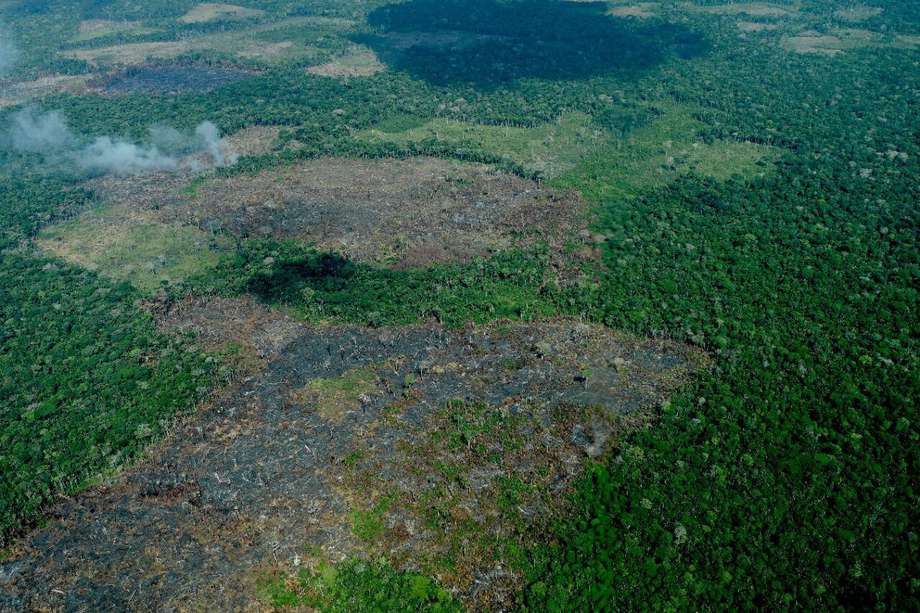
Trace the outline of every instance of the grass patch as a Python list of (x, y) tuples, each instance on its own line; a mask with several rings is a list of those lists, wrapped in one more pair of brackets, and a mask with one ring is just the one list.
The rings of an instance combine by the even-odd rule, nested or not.
[(340, 377), (332, 379), (313, 379), (308, 385), (292, 393), (292, 397), (295, 401), (312, 406), (326, 419), (339, 421), (349, 412), (360, 408), (362, 401), (362, 397), (368, 396), (376, 390), (377, 376), (374, 368), (366, 367), (350, 370)]
[(371, 50), (361, 46), (356, 46), (349, 49), (343, 54), (326, 63), (310, 67), (306, 70), (312, 74), (333, 77), (366, 77), (374, 75), (387, 69), (379, 60), (375, 53)]
[(265, 12), (261, 10), (248, 8), (236, 5), (221, 3), (203, 3), (195, 6), (177, 20), (182, 23), (189, 24), (206, 23), (215, 21), (242, 20), (263, 16)]
[(151, 294), (164, 285), (174, 285), (215, 267), (230, 244), (226, 238), (209, 234), (191, 226), (166, 224), (142, 217), (135, 219), (108, 218), (105, 210), (94, 210), (73, 221), (46, 228), (38, 238), (38, 243), (45, 251), (113, 280), (127, 281), (143, 292)]
[(131, 36), (139, 36), (153, 33), (157, 31), (152, 28), (148, 28), (139, 22), (125, 21), (95, 20), (88, 20), (80, 23), (78, 34), (71, 40), (76, 43), (81, 43), (116, 35)]
[(391, 143), (399, 145), (417, 144), (428, 141), (459, 147), (475, 147), (491, 153), (507, 157), (527, 169), (549, 177), (554, 177), (574, 167), (580, 159), (595, 152), (609, 141), (609, 134), (594, 124), (591, 117), (583, 113), (572, 112), (565, 114), (555, 121), (531, 128), (523, 127), (482, 125), (439, 118), (401, 132), (394, 132), (385, 127), (371, 129), (358, 133), (357, 138), (372, 143)]
[(362, 541), (368, 544), (372, 544), (380, 539), (383, 535), (386, 527), (385, 520), (385, 516), (392, 506), (396, 499), (394, 494), (379, 499), (371, 509), (364, 511), (354, 511), (349, 515), (353, 534)]
[(293, 575), (277, 574), (265, 577), (259, 583), (259, 591), (262, 599), (272, 606), (279, 609), (308, 607), (320, 611), (341, 613), (391, 611), (428, 611), (442, 613), (463, 611), (459, 604), (431, 578), (415, 573), (398, 571), (384, 561), (368, 561), (351, 558), (335, 565), (321, 562), (315, 570), (304, 569)]
[(631, 197), (645, 191), (666, 186), (682, 176), (692, 173), (723, 181), (735, 175), (750, 178), (770, 172), (772, 164), (780, 155), (780, 151), (770, 146), (741, 141), (721, 141), (707, 142), (696, 135), (707, 126), (694, 117), (693, 109), (684, 105), (669, 102), (658, 104), (661, 113), (654, 121), (633, 131), (627, 140), (612, 141), (596, 153), (584, 159), (571, 171), (551, 183), (564, 189), (577, 189), (592, 200)]

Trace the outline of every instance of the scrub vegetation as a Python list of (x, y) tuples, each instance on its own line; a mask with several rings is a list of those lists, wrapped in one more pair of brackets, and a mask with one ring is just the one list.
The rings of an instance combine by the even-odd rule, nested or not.
[[(920, 606), (917, 475), (920, 462), (920, 10), (915, 3), (892, 0), (565, 2), (553, 0), (240, 0), (230, 4), (151, 0), (0, 2), (0, 609), (137, 607), (137, 589), (148, 601), (191, 610), (205, 606), (396, 610), (916, 609)], [(91, 172), (66, 156), (38, 121), (25, 148), (12, 130), (23, 111), (69, 130), (66, 155), (92, 152), (92, 142), (148, 160), (160, 142), (201, 127), (232, 137), (148, 174)], [(121, 536), (119, 548), (97, 552), (99, 540)]]

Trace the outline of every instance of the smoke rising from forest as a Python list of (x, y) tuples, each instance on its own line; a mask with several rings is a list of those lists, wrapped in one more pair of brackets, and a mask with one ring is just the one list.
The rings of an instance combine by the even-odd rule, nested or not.
[(42, 154), (52, 166), (69, 167), (92, 174), (134, 175), (163, 170), (174, 170), (184, 165), (194, 168), (196, 163), (184, 161), (185, 156), (201, 152), (208, 153), (217, 167), (235, 163), (235, 157), (223, 149), (218, 128), (209, 121), (201, 122), (190, 135), (167, 126), (156, 126), (150, 129), (150, 143), (138, 144), (112, 136), (99, 136), (89, 142), (73, 133), (59, 111), (41, 113), (32, 108), (26, 108), (13, 115), (10, 122), (8, 139), (13, 151)]

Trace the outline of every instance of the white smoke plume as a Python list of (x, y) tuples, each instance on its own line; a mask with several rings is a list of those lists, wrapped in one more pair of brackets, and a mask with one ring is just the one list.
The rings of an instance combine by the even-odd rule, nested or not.
[(198, 125), (193, 134), (185, 134), (168, 126), (156, 126), (150, 129), (150, 143), (139, 144), (103, 135), (88, 143), (74, 135), (59, 112), (39, 113), (29, 107), (13, 115), (10, 123), (9, 142), (15, 151), (43, 154), (54, 165), (67, 165), (91, 174), (135, 175), (150, 172), (176, 169), (183, 165), (197, 170), (198, 162), (185, 156), (203, 151), (209, 154), (216, 167), (234, 163), (236, 156), (225, 152), (218, 128), (208, 120)]
[(33, 109), (24, 109), (12, 116), (10, 127), (11, 144), (15, 150), (33, 153), (57, 153), (76, 145), (76, 140), (60, 113), (56, 111), (49, 112), (42, 115), (37, 114)]

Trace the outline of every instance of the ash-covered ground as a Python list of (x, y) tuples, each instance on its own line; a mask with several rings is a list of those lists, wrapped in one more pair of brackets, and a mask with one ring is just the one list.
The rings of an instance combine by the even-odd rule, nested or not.
[(529, 541), (564, 505), (565, 491), (587, 462), (609, 451), (620, 433), (648, 423), (648, 413), (706, 361), (700, 352), (664, 340), (644, 340), (568, 320), (539, 323), (501, 323), (452, 331), (436, 326), (383, 329), (310, 327), (267, 312), (253, 300), (201, 299), (162, 309), (156, 314), (162, 327), (202, 333), (202, 345), (232, 347), (250, 357), (242, 377), (181, 424), (143, 460), (106, 484), (57, 505), (47, 526), (33, 532), (0, 567), (0, 608), (7, 610), (258, 610), (257, 583), (267, 573), (290, 572), (294, 563), (310, 564), (352, 556), (385, 556), (399, 567), (428, 571), (470, 605), (502, 606), (520, 580), (495, 544)]

